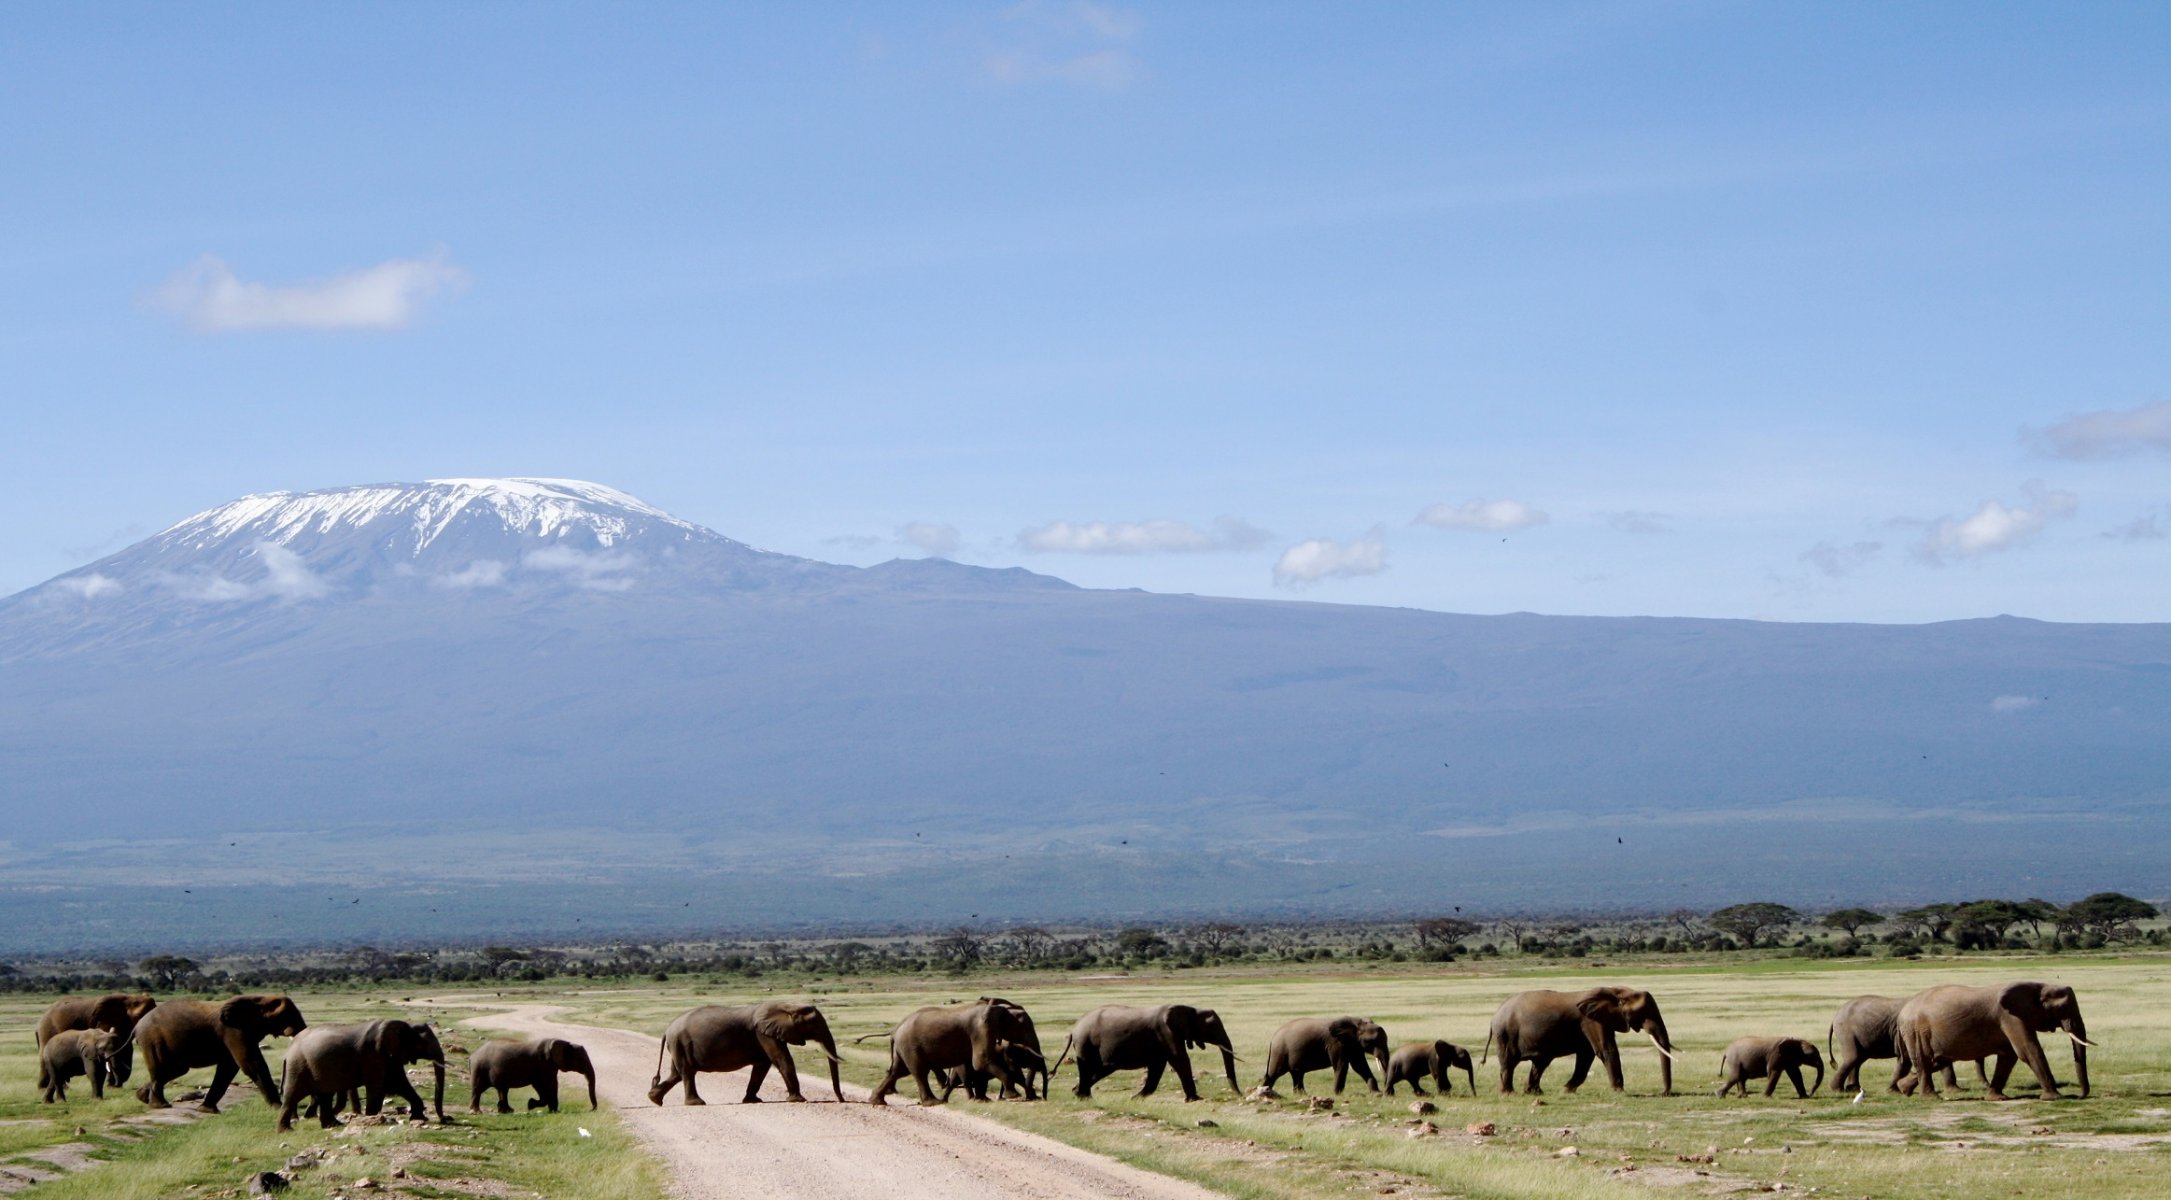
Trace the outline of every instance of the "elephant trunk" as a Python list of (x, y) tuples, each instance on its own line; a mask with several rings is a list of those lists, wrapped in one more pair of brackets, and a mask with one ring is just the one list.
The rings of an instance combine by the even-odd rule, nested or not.
[(435, 1121), (439, 1124), (443, 1124), (447, 1121), (443, 1108), (443, 1102), (446, 1078), (446, 1064), (442, 1058), (432, 1059), (433, 1085), (432, 1103), (435, 1114)]
[(816, 1040), (823, 1050), (825, 1056), (835, 1098), (840, 1103), (844, 1102), (841, 1089), (841, 1081), (839, 1065), (842, 1061), (837, 1052), (835, 1041), (825, 1027), (818, 1034)]
[(1813, 1097), (1821, 1087), (1825, 1074), (1825, 1067), (1821, 1059), (1812, 1058), (1810, 1062), (1816, 1073), (1815, 1081), (1809, 1090)]
[(2077, 1013), (2062, 1024), (2062, 1029), (2072, 1041), (2072, 1053), (2081, 1099), (2089, 1098), (2091, 1087), (2087, 1059), (2087, 1049), (2093, 1044), (2087, 1040), (2085, 1026)]
[(1231, 1045), (1226, 1040), (1217, 1044), (1224, 1062), (1225, 1074), (1232, 1092), (1240, 1096), (1243, 1094), (1243, 1089), (1238, 1082), (1235, 1068), (1236, 1058)]
[(1654, 1018), (1644, 1026), (1644, 1030), (1652, 1039), (1660, 1054), (1660, 1065), (1662, 1085), (1662, 1094), (1671, 1095), (1673, 1090), (1673, 1061), (1677, 1053), (1671, 1042), (1663, 1019)]

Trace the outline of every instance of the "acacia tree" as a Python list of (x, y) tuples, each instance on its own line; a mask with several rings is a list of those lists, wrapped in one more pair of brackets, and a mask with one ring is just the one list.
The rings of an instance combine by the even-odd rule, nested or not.
[(1420, 949), (1425, 949), (1436, 943), (1444, 947), (1454, 945), (1478, 934), (1482, 928), (1478, 923), (1454, 917), (1434, 917), (1414, 921), (1413, 927)]
[(1895, 919), (1905, 923), (1910, 931), (1920, 928), (1932, 942), (1941, 941), (1945, 932), (1952, 924), (1955, 905), (1948, 903), (1939, 903), (1901, 911), (1895, 915)]
[(140, 964), (142, 969), (156, 980), (159, 991), (171, 990), (177, 978), (197, 973), (200, 968), (197, 962), (189, 958), (172, 955), (160, 955), (146, 959)]
[(1033, 963), (1040, 961), (1054, 942), (1053, 935), (1043, 927), (1029, 925), (1012, 928), (1006, 934), (1014, 955), (1020, 962)]
[(1244, 926), (1227, 922), (1213, 922), (1198, 926), (1190, 931), (1191, 939), (1209, 956), (1218, 957), (1246, 933)]
[(959, 926), (935, 941), (932, 947), (937, 956), (949, 961), (953, 969), (963, 971), (979, 963), (985, 954), (986, 938), (981, 934), (965, 926)]
[(1754, 948), (1765, 931), (1782, 929), (1801, 920), (1801, 914), (1786, 906), (1771, 902), (1753, 902), (1728, 907), (1712, 913), (1707, 919), (1710, 925), (1721, 932), (1739, 938), (1747, 947)]
[(1825, 915), (1820, 922), (1824, 927), (1843, 930), (1850, 939), (1859, 937), (1859, 929), (1884, 923), (1886, 919), (1883, 915), (1873, 910), (1858, 907), (1839, 910)]
[(2154, 906), (2122, 893), (2106, 892), (2094, 894), (2072, 905), (2065, 911), (2077, 927), (2099, 934), (2107, 940), (2129, 941), (2140, 934), (2134, 923), (2159, 916), (2158, 910)]

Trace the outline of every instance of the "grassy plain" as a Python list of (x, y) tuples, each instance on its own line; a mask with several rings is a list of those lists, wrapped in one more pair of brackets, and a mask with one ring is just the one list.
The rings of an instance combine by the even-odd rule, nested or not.
[[(1240, 1083), (1256, 1084), (1271, 1031), (1290, 1016), (1356, 1013), (1382, 1021), (1396, 1042), (1443, 1037), (1478, 1049), (1498, 1001), (1520, 989), (1629, 982), (1655, 991), (1685, 1061), (1676, 1066), (1676, 1097), (1658, 1097), (1656, 1056), (1641, 1039), (1624, 1040), (1628, 1092), (1615, 1096), (1598, 1077), (1575, 1096), (1563, 1093), (1567, 1065), (1555, 1063), (1543, 1101), (1498, 1095), (1496, 1068), (1479, 1066), (1479, 1093), (1435, 1098), (1437, 1134), (1412, 1138), (1411, 1096), (1374, 1097), (1356, 1084), (1323, 1114), (1294, 1099), (1258, 1105), (1231, 1097), (1210, 1056), (1195, 1055), (1205, 1101), (1184, 1105), (1171, 1077), (1157, 1097), (1135, 1099), (1137, 1074), (1118, 1075), (1081, 1101), (1060, 1081), (1051, 1102), (971, 1105), (985, 1116), (1256, 1200), (1333, 1195), (1590, 1198), (1786, 1190), (1883, 1200), (2077, 1195), (2124, 1200), (2164, 1196), (2171, 1158), (2171, 956), (2020, 956), (1913, 962), (1773, 959), (1684, 964), (1490, 961), (1452, 964), (1328, 963), (1074, 975), (1041, 972), (943, 977), (791, 975), (600, 986), (538, 985), (500, 988), (506, 1002), (563, 1005), (570, 1020), (656, 1032), (686, 1006), (810, 995), (829, 1013), (855, 1081), (871, 1085), (883, 1070), (883, 1043), (849, 1044), (921, 1005), (1001, 993), (1032, 1008), (1053, 1053), (1074, 1017), (1097, 1004), (1185, 1002), (1217, 1008), (1238, 1040)], [(662, 1194), (658, 1173), (609, 1112), (468, 1116), (463, 1055), (482, 1036), (453, 1025), (448, 1104), (460, 1122), (448, 1128), (392, 1126), (341, 1134), (302, 1128), (282, 1136), (252, 1091), (234, 1095), (224, 1115), (123, 1141), (107, 1137), (144, 1111), (131, 1095), (92, 1101), (79, 1081), (63, 1107), (36, 1103), (31, 1030), (44, 999), (0, 996), (0, 1165), (34, 1148), (89, 1141), (104, 1165), (31, 1190), (32, 1198), (213, 1196), (311, 1146), (336, 1148), (329, 1165), (297, 1176), (297, 1197), (323, 1197), (357, 1178), (407, 1171), (390, 1195), (542, 1195), (558, 1200), (613, 1200)], [(1860, 993), (1905, 994), (1937, 982), (1987, 982), (2021, 978), (2057, 979), (2077, 987), (2095, 1041), (2091, 1100), (1983, 1102), (1966, 1072), (1967, 1099), (1943, 1103), (1887, 1095), (1889, 1064), (1871, 1064), (1861, 1104), (1842, 1094), (1714, 1099), (1719, 1049), (1740, 1033), (1800, 1034), (1818, 1040), (1840, 1002)], [(413, 984), (389, 993), (295, 993), (312, 1022), (328, 1023), (400, 1012)], [(444, 1022), (488, 1010), (479, 996), (470, 1010), (429, 1010)], [(2051, 1059), (2070, 1085), (2069, 1052), (2052, 1044)], [(1489, 1138), (1463, 1132), (1482, 1121), (1497, 1127)], [(2022, 1067), (2011, 1090), (2030, 1094)], [(1332, 1085), (1314, 1075), (1313, 1095)]]
[[(1151, 970), (1119, 978), (989, 974), (958, 979), (806, 978), (702, 987), (675, 983), (562, 996), (572, 1019), (655, 1032), (690, 1003), (739, 1002), (770, 994), (813, 995), (843, 1038), (883, 1029), (916, 1006), (1000, 993), (1033, 1010), (1052, 1054), (1075, 1016), (1100, 1003), (1193, 1003), (1218, 1009), (1238, 1042), (1240, 1083), (1256, 1084), (1271, 1032), (1288, 1017), (1353, 1013), (1382, 1021), (1396, 1043), (1441, 1037), (1479, 1049), (1498, 1001), (1521, 989), (1631, 982), (1658, 995), (1679, 1050), (1675, 1097), (1658, 1097), (1657, 1057), (1643, 1038), (1623, 1040), (1627, 1093), (1613, 1095), (1600, 1073), (1576, 1095), (1563, 1093), (1567, 1064), (1554, 1064), (1543, 1101), (1498, 1095), (1497, 1065), (1479, 1065), (1479, 1093), (1436, 1098), (1438, 1135), (1411, 1138), (1411, 1096), (1373, 1097), (1354, 1082), (1330, 1113), (1313, 1113), (1298, 1099), (1258, 1105), (1231, 1098), (1212, 1055), (1195, 1054), (1204, 1102), (1185, 1105), (1171, 1077), (1154, 1098), (1134, 1099), (1138, 1074), (1117, 1075), (1082, 1102), (1060, 1080), (1052, 1102), (973, 1105), (991, 1118), (1200, 1182), (1230, 1195), (1265, 1200), (1338, 1194), (1523, 1198), (1649, 1196), (1652, 1186), (1687, 1194), (1812, 1189), (1823, 1195), (1903, 1200), (2085, 1194), (2106, 1200), (2165, 1196), (2171, 1164), (2171, 957), (2018, 956), (1913, 962), (1775, 959), (1684, 966), (1575, 964), (1308, 964), (1295, 969)], [(1824, 1092), (1800, 1102), (1783, 1082), (1777, 1098), (1715, 1099), (1719, 1050), (1742, 1033), (1797, 1034), (1823, 1043), (1830, 1016), (1845, 999), (1868, 992), (1903, 995), (1938, 982), (1984, 983), (2023, 978), (2064, 980), (2078, 989), (2093, 1040), (2091, 1100), (1986, 1102), (1965, 1070), (1966, 1099), (1942, 1102), (1888, 1095), (1889, 1063), (1866, 1067), (1864, 1101)], [(884, 1065), (881, 1041), (845, 1048), (851, 1078), (872, 1084)], [(2070, 1091), (2070, 1053), (2060, 1038), (2045, 1046)], [(2009, 1091), (2032, 1095), (2024, 1066)], [(1497, 1126), (1490, 1138), (1463, 1132), (1481, 1121)], [(1313, 1096), (1332, 1086), (1313, 1075)]]
[[(305, 1121), (286, 1134), (274, 1130), (274, 1113), (244, 1080), (227, 1095), (219, 1115), (175, 1124), (154, 1123), (132, 1093), (142, 1076), (96, 1100), (84, 1079), (71, 1080), (67, 1101), (49, 1105), (39, 1102), (34, 1028), (50, 997), (0, 995), (0, 1167), (47, 1169), (48, 1163), (23, 1157), (63, 1146), (79, 1146), (96, 1164), (16, 1194), (36, 1200), (142, 1200), (239, 1195), (247, 1176), (285, 1167), (291, 1157), (313, 1148), (330, 1151), (322, 1166), (293, 1173), (294, 1187), (283, 1195), (312, 1200), (329, 1197), (365, 1177), (390, 1185), (382, 1194), (432, 1198), (542, 1196), (572, 1200), (648, 1200), (663, 1193), (661, 1171), (637, 1147), (609, 1109), (591, 1114), (579, 1103), (557, 1113), (467, 1114), (465, 1055), (483, 1036), (455, 1025), (444, 1030), (450, 1060), (445, 1103), (455, 1125), (384, 1125), (326, 1132)], [(473, 1014), (401, 1009), (397, 996), (350, 991), (292, 993), (311, 1024), (332, 1024), (398, 1015), (420, 1020)], [(169, 1097), (208, 1083), (211, 1072), (203, 1069), (168, 1087)], [(275, 1076), (286, 1042), (275, 1038), (265, 1045)], [(177, 1103), (169, 1114), (191, 1115), (194, 1103)]]

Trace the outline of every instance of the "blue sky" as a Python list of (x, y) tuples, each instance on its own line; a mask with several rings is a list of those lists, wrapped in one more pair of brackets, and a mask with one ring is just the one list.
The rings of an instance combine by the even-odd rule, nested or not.
[(0, 593), (25, 587), (239, 493), (445, 476), (544, 475), (597, 479), (758, 546), (851, 563), (934, 550), (1098, 585), (1447, 609), (1918, 621), (2008, 612), (2064, 620), (2165, 620), (2171, 565), (2171, 9), (2160, 5), (1109, 5), (1051, 1), (984, 5), (16, 5), (0, 17), (0, 518)]

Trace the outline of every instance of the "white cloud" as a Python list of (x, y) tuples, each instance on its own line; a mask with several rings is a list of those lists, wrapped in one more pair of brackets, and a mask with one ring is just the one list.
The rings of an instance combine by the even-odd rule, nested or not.
[(117, 580), (104, 574), (95, 572), (87, 575), (72, 576), (54, 581), (51, 586), (62, 591), (70, 592), (86, 600), (90, 600), (124, 591), (124, 586)]
[(474, 561), (459, 570), (431, 577), (430, 582), (432, 586), (447, 590), (466, 590), (502, 586), (505, 581), (508, 569), (507, 562), (486, 559)]
[(955, 553), (961, 543), (960, 531), (952, 525), (927, 522), (910, 522), (899, 527), (896, 532), (897, 541), (913, 546), (934, 557), (947, 557)]
[(1520, 501), (1510, 499), (1494, 500), (1474, 499), (1459, 505), (1436, 503), (1419, 512), (1412, 522), (1447, 529), (1492, 532), (1500, 532), (1547, 524), (1550, 519), (1548, 515)]
[(1808, 563), (1829, 577), (1838, 578), (1852, 573), (1871, 562), (1883, 550), (1883, 543), (1871, 541), (1858, 541), (1844, 546), (1826, 541), (1817, 543), (1799, 556), (1802, 561)]
[(2104, 532), (2101, 536), (2107, 539), (2129, 542), (2138, 542), (2162, 540), (2171, 535), (2164, 528), (2159, 514), (2151, 512), (2142, 515), (2123, 525)]
[(629, 573), (638, 566), (634, 556), (625, 552), (587, 551), (568, 545), (552, 545), (529, 552), (521, 560), (523, 567), (566, 575), (584, 589), (598, 591), (625, 591), (635, 584)]
[(2033, 538), (2051, 521), (2070, 518), (2077, 508), (2077, 497), (2069, 492), (2046, 489), (2040, 482), (2032, 482), (2024, 489), (2028, 498), (2019, 505), (2011, 507), (1995, 499), (1985, 501), (1976, 511), (1963, 517), (1944, 516), (1928, 523), (1928, 530), (1914, 551), (1919, 559), (1932, 564), (1975, 557), (2015, 547)]
[(423, 300), (438, 292), (459, 289), (469, 280), (465, 272), (447, 263), (441, 253), (427, 258), (397, 259), (330, 278), (289, 285), (274, 285), (241, 280), (222, 259), (206, 255), (152, 292), (148, 303), (182, 317), (192, 329), (211, 333), (261, 329), (398, 329), (410, 323)]
[(321, 597), (331, 590), (330, 584), (308, 568), (299, 555), (283, 546), (266, 541), (256, 543), (256, 553), (266, 568), (266, 579), (258, 586), (264, 594), (283, 600), (301, 600)]
[(872, 535), (838, 535), (822, 539), (822, 544), (861, 550), (871, 549), (884, 544), (888, 539)]
[(162, 573), (157, 581), (181, 599), (202, 603), (231, 603), (251, 599), (258, 594), (255, 588), (227, 578), (205, 574), (187, 574)]
[(992, 79), (1007, 86), (1051, 81), (1108, 91), (1123, 90), (1138, 78), (1142, 68), (1130, 48), (1142, 28), (1136, 13), (1086, 0), (1026, 0), (1004, 11), (1001, 34), (1004, 45), (987, 56), (984, 66)]
[(1265, 544), (1273, 535), (1240, 519), (1222, 515), (1209, 531), (1182, 521), (1166, 519), (1126, 522), (1089, 521), (1085, 522), (1056, 521), (1020, 532), (1015, 542), (1019, 549), (1030, 552), (1111, 555), (1136, 555), (1160, 553), (1203, 553), (1253, 550)]
[(1379, 574), (1387, 568), (1383, 530), (1377, 526), (1360, 538), (1345, 543), (1326, 539), (1311, 539), (1285, 549), (1273, 569), (1274, 584), (1287, 588), (1302, 588), (1328, 578), (1359, 577)]
[(1645, 511), (1621, 511), (1604, 514), (1612, 528), (1621, 532), (1636, 534), (1655, 534), (1669, 532), (1670, 514)]
[(2005, 694), (1993, 698), (1990, 706), (1994, 712), (2005, 714), (2020, 712), (2033, 707), (2041, 702), (2034, 696), (2015, 694)]
[(2171, 454), (2171, 402), (2161, 402), (2120, 410), (2099, 410), (2078, 414), (2029, 436), (2040, 452), (2067, 459), (2097, 459), (2121, 456), (2148, 450)]

